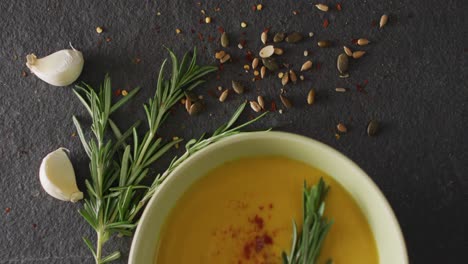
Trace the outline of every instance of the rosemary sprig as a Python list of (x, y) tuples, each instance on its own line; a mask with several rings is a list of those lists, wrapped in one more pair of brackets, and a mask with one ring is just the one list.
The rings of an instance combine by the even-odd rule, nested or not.
[(290, 254), (288, 255), (283, 251), (282, 256), (283, 264), (315, 264), (318, 257), (325, 238), (333, 222), (326, 219), (323, 215), (325, 208), (325, 198), (329, 188), (325, 183), (321, 177), (318, 183), (310, 188), (304, 182), (303, 197), (303, 228), (299, 235), (296, 224), (293, 220), (293, 225), (292, 242)]
[[(183, 97), (184, 91), (191, 90), (203, 82), (202, 77), (217, 69), (213, 66), (196, 66), (196, 50), (191, 60), (186, 53), (180, 64), (174, 54), (169, 50), (172, 62), (172, 75), (170, 80), (164, 80), (164, 68), (166, 60), (162, 65), (159, 73), (156, 92), (154, 96), (144, 107), (149, 128), (141, 139), (137, 132), (138, 122), (123, 133), (108, 116), (121, 106), (137, 93), (138, 89), (133, 90), (130, 94), (111, 106), (111, 91), (110, 78), (106, 76), (104, 84), (97, 93), (89, 86), (79, 87), (75, 93), (91, 115), (94, 138), (87, 142), (78, 120), (74, 116), (74, 122), (81, 140), (86, 152), (90, 158), (90, 180), (85, 180), (89, 197), (85, 199), (84, 206), (80, 213), (96, 232), (97, 240), (95, 248), (89, 239), (84, 237), (84, 241), (91, 251), (97, 263), (105, 263), (118, 259), (121, 254), (117, 251), (103, 258), (102, 247), (114, 233), (131, 236), (137, 224), (139, 214), (141, 210), (160, 184), (172, 171), (177, 166), (192, 154), (214, 142), (231, 135), (239, 133), (239, 129), (259, 119), (262, 115), (257, 118), (235, 128), (231, 128), (245, 107), (245, 103), (237, 110), (229, 122), (220, 127), (212, 136), (206, 139), (190, 140), (186, 145), (186, 153), (178, 158), (174, 158), (166, 171), (158, 175), (150, 186), (143, 185), (142, 181), (149, 173), (150, 166), (180, 140), (163, 143), (161, 138), (156, 138), (156, 134), (161, 124), (167, 119), (169, 109)], [(104, 139), (105, 131), (109, 126), (114, 133), (116, 142)], [(134, 137), (131, 142), (126, 142), (130, 136)]]

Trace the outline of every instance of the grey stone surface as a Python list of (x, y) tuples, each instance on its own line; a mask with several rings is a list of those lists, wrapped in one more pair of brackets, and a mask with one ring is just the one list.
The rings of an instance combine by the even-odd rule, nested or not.
[[(77, 137), (73, 137), (72, 114), (86, 121), (86, 113), (72, 92), (72, 87), (58, 88), (52, 87), (33, 76), (22, 77), (26, 54), (33, 52), (40, 57), (67, 47), (69, 42), (82, 51), (86, 61), (81, 80), (97, 86), (107, 71), (111, 75), (115, 89), (130, 89), (136, 86), (142, 86), (140, 95), (113, 117), (123, 127), (144, 116), (141, 105), (153, 94), (159, 65), (167, 55), (162, 45), (172, 48), (178, 55), (196, 45), (203, 63), (215, 64), (214, 51), (220, 48), (218, 42), (208, 42), (209, 36), (218, 38), (217, 26), (223, 26), (231, 35), (231, 47), (227, 49), (236, 60), (226, 65), (219, 81), (212, 75), (209, 82), (196, 90), (206, 98), (207, 110), (199, 116), (189, 118), (180, 106), (164, 126), (163, 136), (198, 137), (203, 131), (213, 131), (242, 101), (260, 94), (280, 105), (278, 98), (281, 84), (274, 75), (261, 82), (249, 83), (250, 77), (242, 69), (245, 51), (236, 47), (239, 39), (246, 39), (248, 48), (256, 52), (261, 45), (259, 35), (264, 28), (270, 27), (272, 32), (285, 31), (314, 32), (315, 36), (294, 45), (285, 45), (285, 60), (297, 70), (305, 59), (301, 53), (308, 48), (311, 60), (323, 66), (305, 74), (307, 81), (285, 88), (296, 107), (281, 114), (273, 112), (251, 129), (272, 127), (276, 130), (289, 131), (317, 139), (339, 150), (356, 162), (372, 177), (391, 203), (403, 229), (412, 263), (460, 263), (467, 248), (468, 176), (467, 104), (468, 100), (466, 57), (466, 1), (404, 0), (382, 1), (342, 1), (343, 11), (322, 13), (314, 9), (311, 1), (263, 1), (264, 9), (260, 12), (251, 11), (252, 1), (202, 1), (199, 7), (196, 1), (10, 1), (0, 1), (0, 263), (93, 263), (91, 256), (81, 240), (81, 236), (94, 237), (91, 229), (76, 213), (82, 205), (61, 202), (50, 197), (40, 188), (38, 171), (42, 156), (61, 146), (70, 148), (81, 187), (88, 174), (87, 160)], [(339, 79), (335, 67), (335, 59), (344, 43), (357, 50), (351, 39), (364, 36), (373, 42), (363, 49), (369, 52), (363, 58), (351, 64), (350, 79)], [(246, 81), (250, 91), (244, 95), (231, 97), (223, 105), (207, 94), (219, 85), (227, 87), (233, 78)], [(374, 139), (365, 135), (365, 126), (370, 119), (381, 120), (381, 133)], [(105, 250), (119, 249), (127, 256), (131, 240), (113, 238)], [(370, 25), (384, 13), (390, 14), (389, 24), (382, 31)], [(305, 103), (305, 95), (312, 86), (317, 90), (317, 103), (309, 108)], [(339, 121), (348, 124), (349, 132), (337, 141), (334, 130)], [(331, 39), (335, 43), (331, 49), (318, 49), (315, 44), (318, 39)], [(199, 23), (202, 8), (214, 19), (209, 25)], [(356, 91), (355, 84), (368, 79), (367, 94)], [(350, 93), (338, 94), (332, 90), (339, 86), (350, 87)], [(95, 26), (104, 26), (105, 32), (99, 36), (95, 31)], [(325, 30), (321, 24), (325, 17), (331, 24)], [(249, 109), (242, 118), (246, 119), (255, 114)], [(240, 21), (248, 22), (248, 28), (240, 29)], [(163, 169), (166, 161), (155, 166), (156, 171)], [(131, 63), (136, 56), (142, 60), (140, 64)], [(199, 40), (197, 32), (203, 33), (204, 41)], [(180, 28), (183, 33), (176, 36), (175, 28)]]

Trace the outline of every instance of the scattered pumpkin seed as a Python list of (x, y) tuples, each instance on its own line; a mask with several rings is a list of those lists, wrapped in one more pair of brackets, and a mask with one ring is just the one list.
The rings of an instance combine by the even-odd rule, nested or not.
[(265, 77), (266, 71), (266, 67), (264, 66), (262, 66), (260, 70), (260, 75), (262, 79)]
[(274, 48), (274, 54), (278, 55), (282, 55), (284, 52), (284, 50), (280, 48)]
[(352, 56), (354, 59), (358, 59), (362, 57), (366, 52), (364, 51), (354, 51), (352, 55)]
[(285, 107), (289, 109), (290, 108), (292, 107), (292, 103), (291, 102), (288, 98), (281, 94), (280, 97), (280, 99), (282, 103)]
[(205, 23), (207, 24), (211, 23), (211, 16), (210, 18), (209, 16), (205, 18)]
[(285, 73), (281, 79), (281, 82), (284, 87), (289, 81), (289, 76), (288, 72), (285, 72)]
[(221, 58), (220, 62), (223, 63), (227, 62), (230, 58), (231, 58), (229, 54), (227, 54)]
[(221, 102), (224, 102), (226, 100), (229, 93), (229, 91), (227, 88), (226, 90), (222, 92), (219, 98), (220, 103)]
[(265, 109), (265, 104), (263, 96), (259, 95), (257, 98), (258, 105), (263, 109)]
[(96, 31), (99, 35), (100, 34), (103, 32), (103, 28), (98, 26), (97, 28), (96, 26)]
[(247, 23), (245, 22), (241, 22), (241, 26), (242, 28), (246, 28), (247, 27)]
[(348, 57), (345, 53), (341, 53), (337, 58), (337, 68), (340, 74), (345, 74), (348, 72), (349, 66), (349, 62)]
[(232, 87), (234, 91), (238, 94), (242, 94), (244, 91), (245, 90), (243, 85), (240, 82), (236, 81), (233, 80), (232, 83)]
[(379, 27), (382, 28), (387, 24), (388, 20), (388, 16), (389, 15), (385, 14), (381, 16), (379, 24)]
[(309, 92), (307, 96), (307, 102), (310, 106), (311, 105), (315, 102), (315, 90), (312, 88)]
[(191, 115), (195, 115), (202, 111), (203, 106), (200, 102), (196, 102), (194, 103), (193, 103), (189, 109), (188, 113)]
[(185, 108), (187, 112), (189, 111), (192, 104), (190, 99), (188, 97), (185, 101)]
[(285, 38), (286, 42), (291, 43), (295, 43), (301, 41), (303, 37), (302, 36), (301, 34), (297, 32), (294, 32), (290, 34)]
[(265, 31), (264, 30), (261, 34), (261, 40), (263, 44), (266, 44), (267, 40), (267, 32)]
[(263, 65), (269, 70), (271, 71), (275, 71), (279, 69), (279, 67), (275, 60), (272, 58), (263, 58), (262, 61)]
[(252, 69), (256, 69), (259, 63), (259, 59), (258, 58), (254, 58), (252, 62)]
[(341, 92), (342, 93), (347, 91), (347, 88), (335, 88), (336, 93), (337, 92)]
[(291, 80), (294, 84), (297, 82), (297, 76), (293, 69), (290, 69), (289, 72), (289, 76)]
[(250, 102), (250, 107), (256, 112), (260, 112), (262, 109), (260, 105), (255, 101), (250, 101), (249, 104)]
[(367, 45), (371, 42), (369, 40), (362, 38), (361, 38), (357, 40), (357, 44), (361, 46)]
[(275, 43), (282, 42), (284, 40), (285, 36), (286, 36), (284, 32), (278, 32), (280, 33), (276, 33), (274, 36), (273, 41)]
[(378, 133), (379, 127), (379, 123), (375, 120), (371, 120), (368, 125), (367, 128), (367, 134), (370, 136), (374, 136)]
[(262, 4), (258, 4), (256, 7), (257, 10), (261, 11), (263, 7)]
[(225, 48), (229, 46), (229, 40), (228, 36), (226, 32), (223, 32), (221, 36), (220, 42), (221, 42), (222, 47), (226, 47)]
[(326, 48), (331, 46), (331, 42), (327, 40), (321, 40), (323, 41), (318, 41), (317, 45), (321, 48)]
[(254, 76), (258, 76), (260, 74), (258, 70), (255, 70), (254, 72)]
[(269, 45), (267, 46), (266, 46), (260, 50), (259, 54), (261, 58), (268, 58), (274, 54), (274, 49), (273, 45)]
[(330, 9), (329, 8), (327, 5), (323, 4), (316, 4), (315, 7), (320, 10), (326, 12)]
[(342, 123), (338, 123), (337, 128), (338, 131), (342, 133), (346, 133), (347, 131), (347, 127)]
[(216, 59), (220, 59), (224, 57), (226, 55), (225, 51), (220, 51), (215, 53), (215, 57)]
[(344, 52), (345, 52), (347, 56), (352, 57), (353, 53), (351, 49), (346, 46), (343, 46)]
[(313, 62), (312, 64), (312, 61), (309, 60), (307, 61), (303, 64), (301, 68), (301, 72), (304, 71), (309, 70), (312, 66)]

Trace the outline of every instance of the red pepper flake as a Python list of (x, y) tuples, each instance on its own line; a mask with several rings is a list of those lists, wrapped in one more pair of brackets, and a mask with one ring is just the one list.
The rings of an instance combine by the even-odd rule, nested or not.
[(240, 43), (244, 49), (245, 48), (247, 43), (248, 42), (244, 39), (242, 39), (239, 41), (239, 45)]
[(368, 80), (366, 80), (368, 79), (364, 80), (363, 84), (364, 84), (365, 87), (368, 83)]
[(323, 28), (327, 28), (329, 24), (329, 20), (328, 19), (324, 19), (323, 24)]
[(22, 77), (27, 77), (28, 75), (26, 71), (22, 71), (21, 74)]
[(362, 84), (356, 84), (356, 87), (357, 91), (361, 92), (365, 94), (367, 94), (367, 90), (366, 92), (365, 88), (368, 83), (368, 80), (364, 80)]
[(270, 27), (266, 28), (263, 30), (263, 32), (268, 33), (270, 31)]
[(219, 98), (215, 95), (217, 94), (212, 90), (208, 90), (207, 92), (209, 96), (210, 96), (214, 98)]
[(255, 248), (256, 252), (260, 252), (264, 247), (265, 245), (263, 237), (257, 236), (255, 238)]
[(249, 50), (248, 49), (246, 56), (245, 55), (246, 60), (249, 60), (247, 61), (252, 62), (254, 58), (252, 52)]
[(218, 71), (223, 71), (224, 69), (224, 64), (219, 64), (218, 68), (220, 70)]
[(269, 235), (265, 234), (263, 237), (264, 243), (268, 245), (273, 244), (273, 240)]
[[(277, 109), (276, 108), (276, 104), (273, 100), (271, 103), (271, 107), (270, 110), (271, 112), (275, 112)], [(270, 205), (271, 207), (271, 204)]]
[(221, 26), (220, 25), (217, 29), (220, 34), (221, 32), (221, 34), (225, 32), (224, 28)]
[(203, 35), (202, 33), (198, 32), (198, 37), (200, 41), (203, 41), (204, 40)]
[(295, 10), (294, 9), (292, 13), (294, 14), (292, 15), (295, 15), (299, 14), (299, 11)]
[(193, 35), (196, 31), (193, 29), (190, 30)]
[(320, 64), (322, 63), (316, 63), (316, 69), (319, 70), (320, 70), (322, 65)]
[(105, 37), (107, 38), (105, 39), (107, 43), (110, 43), (112, 40), (113, 39), (109, 37)]
[(355, 38), (350, 41), (354, 44), (357, 44), (358, 40), (359, 39)]
[(259, 206), (259, 209), (262, 210), (264, 209), (264, 206)]
[(342, 7), (340, 3), (337, 3), (336, 5), (336, 9), (339, 11), (343, 10), (342, 9)]
[(256, 5), (252, 5), (251, 8), (252, 11), (256, 11), (257, 10), (257, 6)]
[(249, 243), (248, 245), (247, 243), (245, 246), (244, 244), (243, 255), (244, 253), (244, 258), (249, 259), (250, 259), (251, 252), (250, 247)]
[(137, 57), (133, 59), (133, 63), (136, 64), (140, 64), (141, 63), (141, 59)]
[(264, 221), (263, 218), (262, 218), (257, 215), (256, 214), (253, 220), (253, 221), (257, 226), (259, 229), (263, 229), (264, 225)]
[(37, 224), (33, 223), (32, 226), (34, 229), (37, 228)]
[(216, 39), (210, 35), (208, 37), (208, 42), (212, 42)]
[(6, 209), (5, 207), (5, 212), (6, 214), (10, 213), (11, 209), (12, 208), (7, 207)]
[(115, 96), (120, 96), (121, 94), (121, 89), (118, 89), (114, 92)]
[(270, 210), (271, 209), (273, 208), (273, 204), (271, 202), (269, 205)]

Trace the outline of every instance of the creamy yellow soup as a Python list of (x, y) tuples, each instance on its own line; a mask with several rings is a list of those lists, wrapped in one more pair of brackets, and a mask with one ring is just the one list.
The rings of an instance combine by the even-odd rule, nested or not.
[(281, 252), (291, 248), (292, 219), (296, 220), (300, 228), (302, 224), (302, 196), (304, 179), (309, 184), (315, 184), (321, 176), (330, 187), (326, 202), (325, 215), (335, 221), (324, 243), (318, 263), (323, 264), (330, 258), (337, 264), (378, 264), (378, 254), (373, 236), (366, 219), (353, 199), (345, 189), (330, 177), (321, 171), (306, 164), (286, 158), (273, 156), (241, 159), (226, 163), (215, 169), (190, 187), (177, 203), (166, 221), (155, 258), (155, 263), (160, 264), (281, 264)]

